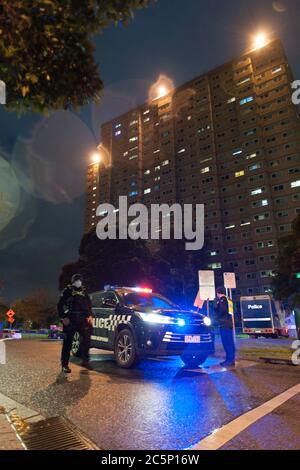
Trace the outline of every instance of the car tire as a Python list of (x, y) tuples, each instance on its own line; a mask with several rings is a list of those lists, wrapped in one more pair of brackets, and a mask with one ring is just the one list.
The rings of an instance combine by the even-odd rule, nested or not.
[(196, 355), (188, 354), (185, 354), (181, 355), (181, 358), (187, 368), (195, 368), (201, 365), (205, 362), (209, 355), (207, 354), (194, 354)]
[(82, 340), (80, 335), (79, 332), (75, 332), (72, 343), (72, 346), (71, 351), (73, 356), (76, 357), (81, 357), (81, 340)]
[(117, 335), (115, 342), (114, 352), (116, 363), (117, 361), (118, 366), (127, 369), (131, 368), (136, 365), (139, 359), (138, 357), (136, 345), (134, 337), (132, 332), (128, 329), (122, 329)]

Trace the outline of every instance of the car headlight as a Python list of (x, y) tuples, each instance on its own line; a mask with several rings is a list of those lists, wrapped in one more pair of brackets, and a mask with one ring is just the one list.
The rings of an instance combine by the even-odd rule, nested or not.
[(205, 325), (207, 326), (211, 326), (212, 324), (212, 322), (210, 318), (206, 316), (205, 318), (204, 316), (204, 321), (203, 319)]
[(168, 316), (162, 315), (155, 313), (148, 313), (138, 312), (139, 316), (143, 319), (143, 321), (154, 324), (173, 324), (175, 323), (173, 318)]

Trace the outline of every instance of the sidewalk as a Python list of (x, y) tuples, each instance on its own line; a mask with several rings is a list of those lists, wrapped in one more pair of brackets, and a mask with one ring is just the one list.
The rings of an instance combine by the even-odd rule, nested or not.
[(8, 415), (11, 411), (16, 412), (18, 416), (24, 419), (29, 423), (37, 422), (45, 418), (38, 414), (33, 410), (22, 405), (18, 403), (6, 396), (0, 393), (0, 450), (26, 450), (21, 441), (18, 437), (16, 432), (14, 428), (9, 421)]
[(19, 440), (15, 431), (9, 422), (7, 418), (7, 415), (2, 413), (1, 415), (0, 413), (0, 451), (5, 450), (25, 450), (20, 440)]

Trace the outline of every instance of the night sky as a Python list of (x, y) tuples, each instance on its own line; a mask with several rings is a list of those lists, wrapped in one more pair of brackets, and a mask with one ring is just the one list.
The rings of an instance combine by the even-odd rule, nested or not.
[(106, 87), (102, 107), (88, 106), (77, 115), (64, 112), (56, 113), (47, 118), (32, 114), (21, 118), (0, 108), (0, 165), (0, 191), (9, 188), (15, 196), (15, 213), (12, 221), (4, 229), (0, 218), (0, 280), (5, 285), (0, 295), (10, 301), (27, 294), (40, 287), (46, 287), (56, 294), (58, 277), (62, 265), (75, 260), (83, 229), (85, 172), (88, 156), (99, 141), (101, 123), (145, 101), (150, 87), (162, 73), (173, 79), (176, 86), (237, 56), (248, 48), (255, 33), (262, 30), (282, 39), (296, 79), (300, 79), (300, 47), (299, 34), (300, 0), (284, 0), (275, 2), (270, 0), (158, 0), (156, 5), (136, 13), (135, 19), (129, 27), (112, 27), (96, 38), (96, 58)]

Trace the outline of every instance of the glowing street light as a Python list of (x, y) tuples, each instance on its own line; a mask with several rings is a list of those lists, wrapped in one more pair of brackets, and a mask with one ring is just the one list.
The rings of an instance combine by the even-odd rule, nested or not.
[(170, 94), (174, 88), (174, 86), (173, 82), (170, 78), (165, 75), (160, 75), (158, 79), (151, 87), (149, 91), (149, 100), (152, 101), (158, 100)]
[(100, 156), (99, 152), (96, 152), (91, 155), (91, 164), (99, 164), (101, 161), (101, 154)]
[(268, 43), (268, 39), (266, 34), (264, 33), (258, 33), (254, 40), (254, 45), (255, 49), (259, 49), (265, 47)]
[(166, 86), (164, 85), (160, 85), (159, 87), (158, 85), (157, 92), (157, 99), (161, 98), (168, 94), (168, 90)]

